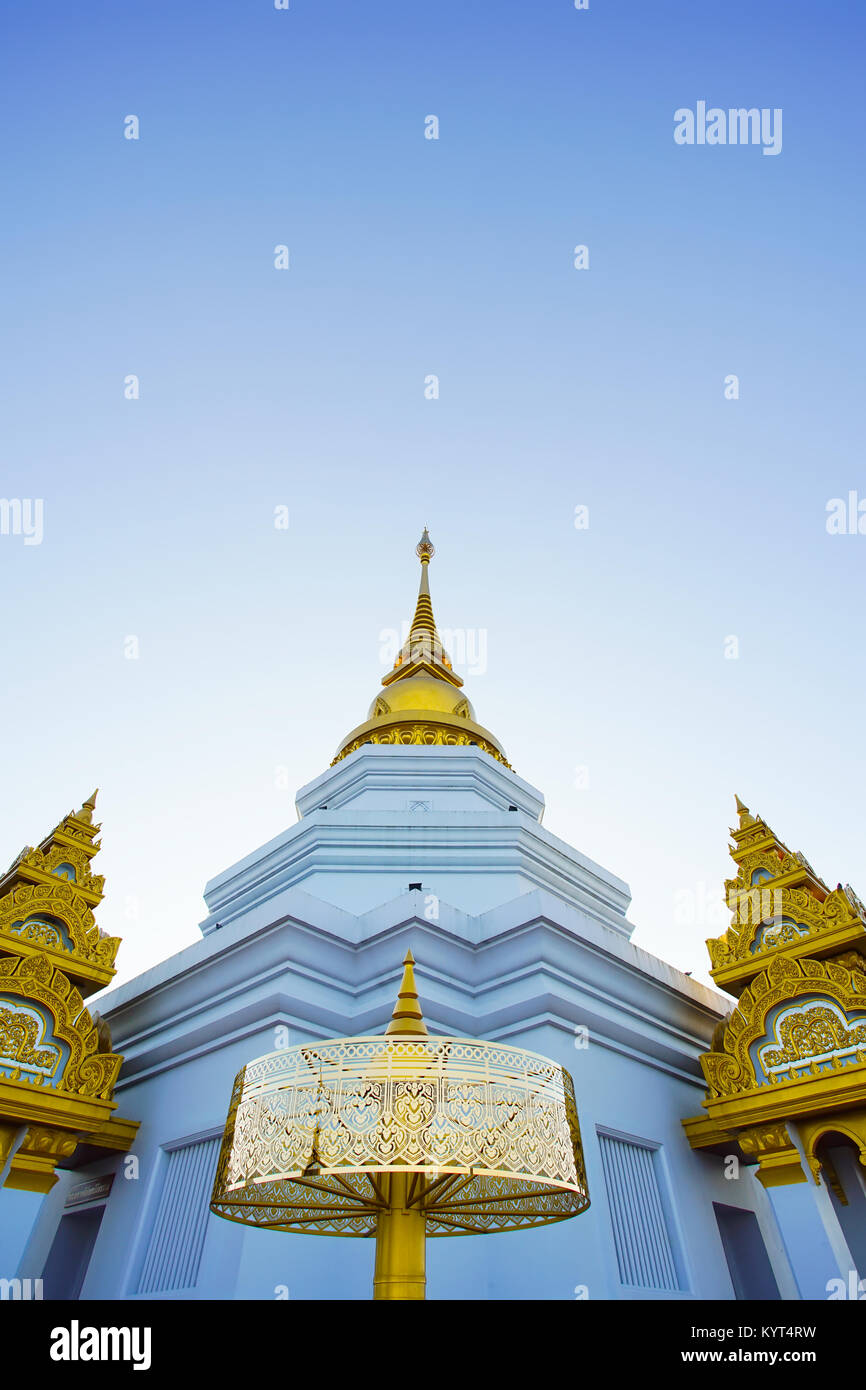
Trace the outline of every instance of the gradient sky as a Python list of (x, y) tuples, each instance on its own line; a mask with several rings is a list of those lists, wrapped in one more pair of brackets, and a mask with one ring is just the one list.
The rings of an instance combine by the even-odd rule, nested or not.
[[(827, 535), (827, 501), (866, 489), (863, 443), (863, 12), (848, 4), (596, 0), (582, 13), (569, 0), (400, 2), (229, 0), (47, 3), (6, 6), (0, 126), (4, 160), (2, 497), (45, 499), (42, 545), (1, 534), (3, 775), (0, 846), (8, 861), (99, 785), (107, 895), (97, 921), (122, 937), (120, 980), (197, 939), (205, 881), (295, 821), (294, 790), (325, 770), (342, 736), (362, 719), (382, 677), (381, 632), (411, 617), (418, 577), (414, 546), (425, 522), (438, 551), (429, 575), (439, 627), (485, 633), (487, 668), (466, 679), (479, 719), (501, 739), (516, 770), (547, 796), (546, 826), (629, 882), (636, 943), (706, 979), (705, 938), (726, 925), (720, 903), (735, 790), (826, 878), (865, 891), (862, 612), (866, 535)], [(708, 104), (783, 109), (783, 152), (674, 144), (675, 109)], [(590, 270), (573, 269), (575, 244), (590, 247)], [(726, 374), (740, 376), (740, 400), (724, 399)], [(290, 246), (291, 269), (274, 269), (276, 245)], [(123, 398), (129, 373), (140, 376), (140, 400)], [(576, 505), (590, 506), (589, 530), (574, 529)], [(123, 138), (128, 114), (140, 118), (140, 140)], [(428, 114), (440, 118), (439, 141), (423, 138)], [(429, 373), (440, 377), (439, 400), (423, 397)], [(275, 506), (289, 507), (289, 529), (274, 529)], [(139, 660), (123, 656), (127, 636), (139, 638)]]

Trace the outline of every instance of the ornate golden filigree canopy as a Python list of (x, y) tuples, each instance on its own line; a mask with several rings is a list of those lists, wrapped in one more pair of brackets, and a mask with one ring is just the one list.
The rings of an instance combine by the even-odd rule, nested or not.
[(366, 743), (437, 745), (476, 745), (508, 767), (503, 749), (496, 738), (476, 722), (474, 708), (461, 690), (464, 681), (455, 673), (437, 631), (429, 589), (428, 567), (435, 550), (425, 529), (415, 551), (421, 561), (421, 577), (415, 613), (406, 642), (396, 656), (393, 668), (381, 679), (386, 692), (375, 697), (368, 712), (367, 720), (353, 730), (343, 741), (334, 759), (335, 763)]
[(472, 1234), (535, 1226), (569, 1218), (585, 1210), (589, 1202), (572, 1080), (563, 1067), (537, 1054), (505, 1045), (463, 1038), (429, 1036), (419, 1006), (410, 951), (392, 1020), (385, 1035), (345, 1038), (294, 1047), (257, 1059), (240, 1071), (234, 1086), (210, 1208), (228, 1219), (284, 1231), (381, 1238), (394, 1211), (416, 1219), (421, 1237)]

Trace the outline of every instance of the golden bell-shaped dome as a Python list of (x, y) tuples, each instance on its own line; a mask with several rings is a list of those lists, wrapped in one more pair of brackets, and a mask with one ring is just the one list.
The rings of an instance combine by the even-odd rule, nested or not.
[(463, 681), (453, 670), (451, 661), (440, 640), (434, 619), (428, 581), (428, 565), (435, 552), (426, 528), (416, 549), (421, 563), (421, 577), (415, 613), (407, 639), (397, 656), (393, 668), (381, 681), (385, 690), (373, 699), (365, 722), (352, 731), (341, 744), (334, 763), (366, 743), (441, 745), (476, 745), (507, 766), (503, 749), (492, 734), (477, 723), (473, 707), (462, 691)]
[(396, 713), (423, 709), (439, 711), (443, 713), (473, 720), (475, 716), (472, 705), (460, 689), (436, 677), (420, 673), (406, 678), (390, 686), (387, 697), (377, 696), (369, 707), (368, 718), (373, 718), (384, 712)]

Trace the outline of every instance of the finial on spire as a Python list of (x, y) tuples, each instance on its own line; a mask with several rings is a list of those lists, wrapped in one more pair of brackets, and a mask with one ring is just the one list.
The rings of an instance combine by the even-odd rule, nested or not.
[(403, 962), (404, 970), (400, 988), (389, 1025), (386, 1030), (386, 1035), (421, 1036), (429, 1036), (420, 1007), (414, 975), (414, 958), (410, 948), (407, 952)]
[[(424, 662), (436, 668), (436, 675), (443, 676), (453, 684), (462, 685), (462, 680), (454, 675), (450, 658), (444, 650), (436, 628), (429, 588), (428, 569), (429, 560), (436, 553), (425, 526), (421, 539), (416, 547), (416, 553), (421, 561), (421, 571), (417, 603), (408, 639), (395, 659), (393, 671), (403, 674), (411, 673), (416, 669), (415, 662)], [(385, 677), (382, 684), (387, 684), (389, 678)]]
[(98, 793), (98, 788), (84, 801), (81, 808), (76, 814), (77, 819), (87, 822), (92, 822), (92, 817), (95, 810), (96, 800)]
[(366, 721), (345, 738), (337, 753), (334, 764), (366, 743), (433, 745), (464, 745), (478, 747), (508, 767), (503, 750), (491, 733), (476, 723), (472, 705), (460, 691), (464, 680), (455, 672), (436, 628), (429, 583), (429, 562), (435, 551), (426, 526), (415, 549), (421, 562), (416, 606), (406, 639), (394, 657), (393, 667), (380, 678), (386, 693), (376, 696), (369, 708)]
[(749, 809), (739, 796), (735, 794), (735, 799), (736, 807), (739, 817), (739, 830), (742, 831), (758, 823), (756, 818), (751, 813)]

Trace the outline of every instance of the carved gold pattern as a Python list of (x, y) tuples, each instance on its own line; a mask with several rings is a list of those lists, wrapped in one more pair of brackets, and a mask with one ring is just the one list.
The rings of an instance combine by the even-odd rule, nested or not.
[(830, 890), (801, 852), (792, 852), (737, 798), (739, 826), (731, 831), (737, 875), (726, 884), (733, 921), (721, 939), (707, 941), (716, 982), (741, 994), (735, 1009), (715, 1028), (710, 1051), (700, 1058), (708, 1086), (704, 1115), (682, 1121), (694, 1148), (711, 1148), (734, 1141), (759, 1162), (758, 1179), (767, 1187), (806, 1181), (799, 1145), (790, 1136), (796, 1126), (805, 1158), (817, 1181), (821, 1164), (814, 1147), (823, 1133), (840, 1131), (860, 1144), (861, 1162), (866, 1148), (866, 984), (866, 909), (849, 885)]
[(19, 1152), (22, 1156), (27, 1153), (56, 1159), (72, 1156), (79, 1141), (76, 1135), (46, 1127), (30, 1126)]
[[(752, 1045), (765, 1036), (767, 1016), (776, 1005), (808, 996), (823, 995), (836, 1001), (846, 1013), (861, 1012), (866, 1004), (866, 964), (855, 952), (845, 958), (847, 962), (806, 959), (793, 960), (779, 955), (743, 991), (736, 1007), (726, 1021), (717, 1027), (713, 1040), (713, 1050), (701, 1057), (701, 1064), (708, 1083), (710, 1097), (729, 1096), (762, 1084), (783, 1085), (787, 1078), (776, 1072), (768, 1082), (756, 1074), (750, 1055)], [(857, 1061), (866, 1060), (865, 1042), (857, 1054)], [(845, 1063), (836, 1056), (830, 1064), (835, 1068)]]
[(112, 1052), (108, 1024), (83, 1006), (82, 991), (91, 992), (110, 982), (120, 940), (101, 932), (92, 913), (103, 894), (104, 878), (91, 872), (90, 862), (100, 848), (94, 816), (96, 792), (76, 811), (70, 812), (35, 849), (27, 845), (0, 878), (0, 1143), (10, 1163), (4, 1186), (46, 1194), (55, 1182), (54, 1167), (73, 1156), (80, 1141), (89, 1142), (108, 1153), (127, 1151), (138, 1127), (134, 1122), (112, 1119), (112, 1089), (123, 1059)]
[[(54, 968), (46, 956), (35, 956), (0, 959), (0, 993), (41, 1005), (49, 1011), (54, 1020), (53, 1036), (58, 1042), (68, 1044), (69, 1056), (56, 1082), (55, 1089), (86, 1097), (109, 1099), (123, 1058), (110, 1052), (100, 1051), (100, 1034), (78, 991), (60, 970)], [(11, 1079), (33, 1086), (44, 1084), (44, 1076), (31, 1077), (13, 1072)]]
[[(44, 851), (40, 848), (27, 848), (14, 864), (17, 869), (33, 869), (45, 874), (55, 875), (60, 865), (71, 864), (75, 871), (75, 887), (103, 896), (104, 876), (93, 874), (90, 867), (90, 856), (82, 849), (72, 845), (54, 844)], [(92, 853), (94, 848), (88, 841), (87, 848)]]
[(740, 1130), (736, 1138), (744, 1155), (758, 1164), (757, 1178), (765, 1188), (803, 1183), (807, 1180), (798, 1150), (790, 1135), (787, 1123), (782, 1121), (777, 1123), (760, 1125)]
[(794, 1075), (794, 1063), (843, 1056), (866, 1048), (866, 1020), (844, 1020), (826, 1003), (816, 1001), (779, 1018), (776, 1022), (774, 1044), (758, 1050), (761, 1064), (767, 1074), (790, 1066)]
[(755, 1157), (761, 1157), (775, 1152), (791, 1150), (792, 1143), (785, 1121), (774, 1124), (757, 1126), (741, 1132), (738, 1137), (739, 1143), (744, 1152)]
[(491, 743), (480, 737), (473, 737), (468, 733), (425, 722), (412, 722), (371, 732), (367, 735), (352, 742), (342, 749), (332, 761), (332, 766), (365, 744), (449, 746), (477, 745), (505, 766), (512, 767), (505, 758)]
[[(799, 1122), (797, 1127), (810, 1170), (816, 1185), (823, 1175), (831, 1187), (838, 1182), (838, 1177), (833, 1169), (826, 1147), (821, 1142), (833, 1138), (836, 1142), (848, 1140), (855, 1150), (860, 1164), (866, 1167), (866, 1107), (857, 1107), (835, 1112), (827, 1111), (816, 1117), (809, 1117)], [(847, 1198), (840, 1184), (836, 1191), (843, 1203), (847, 1205)]]
[(720, 938), (707, 941), (713, 973), (732, 985), (763, 966), (763, 959), (794, 945), (810, 951), (810, 943), (820, 947), (822, 935), (845, 933), (852, 939), (866, 938), (866, 910), (849, 885), (830, 890), (801, 853), (789, 850), (764, 821), (753, 816), (737, 797), (740, 825), (730, 831), (735, 843), (730, 852), (738, 869), (735, 877), (726, 881), (726, 899), (733, 916), (730, 928)]
[(728, 901), (734, 915), (732, 925), (721, 938), (707, 940), (713, 970), (769, 953), (804, 937), (819, 938), (821, 934), (841, 928), (863, 926), (862, 920), (854, 910), (845, 891), (840, 888), (833, 890), (821, 903), (805, 889), (786, 886), (775, 888), (765, 883), (750, 885), (736, 879), (727, 881)]
[(57, 949), (66, 949), (62, 936), (58, 928), (50, 923), (37, 917), (32, 917), (15, 924), (9, 929), (10, 933), (35, 945), (40, 945)]
[[(25, 884), (14, 888), (0, 899), (0, 952), (4, 949), (4, 937), (20, 936), (28, 918), (37, 915), (57, 918), (67, 930), (72, 947), (70, 954), (102, 970), (112, 971), (120, 942), (120, 938), (103, 935), (96, 924), (92, 911), (76, 892), (74, 885), (57, 879), (49, 883)], [(68, 950), (59, 938), (55, 949)]]
[(26, 1067), (37, 1068), (49, 1075), (53, 1074), (59, 1060), (59, 1051), (49, 1047), (38, 1047), (39, 1035), (39, 1025), (31, 1015), (23, 1011), (9, 1008), (0, 999), (0, 1064), (17, 1063)]

